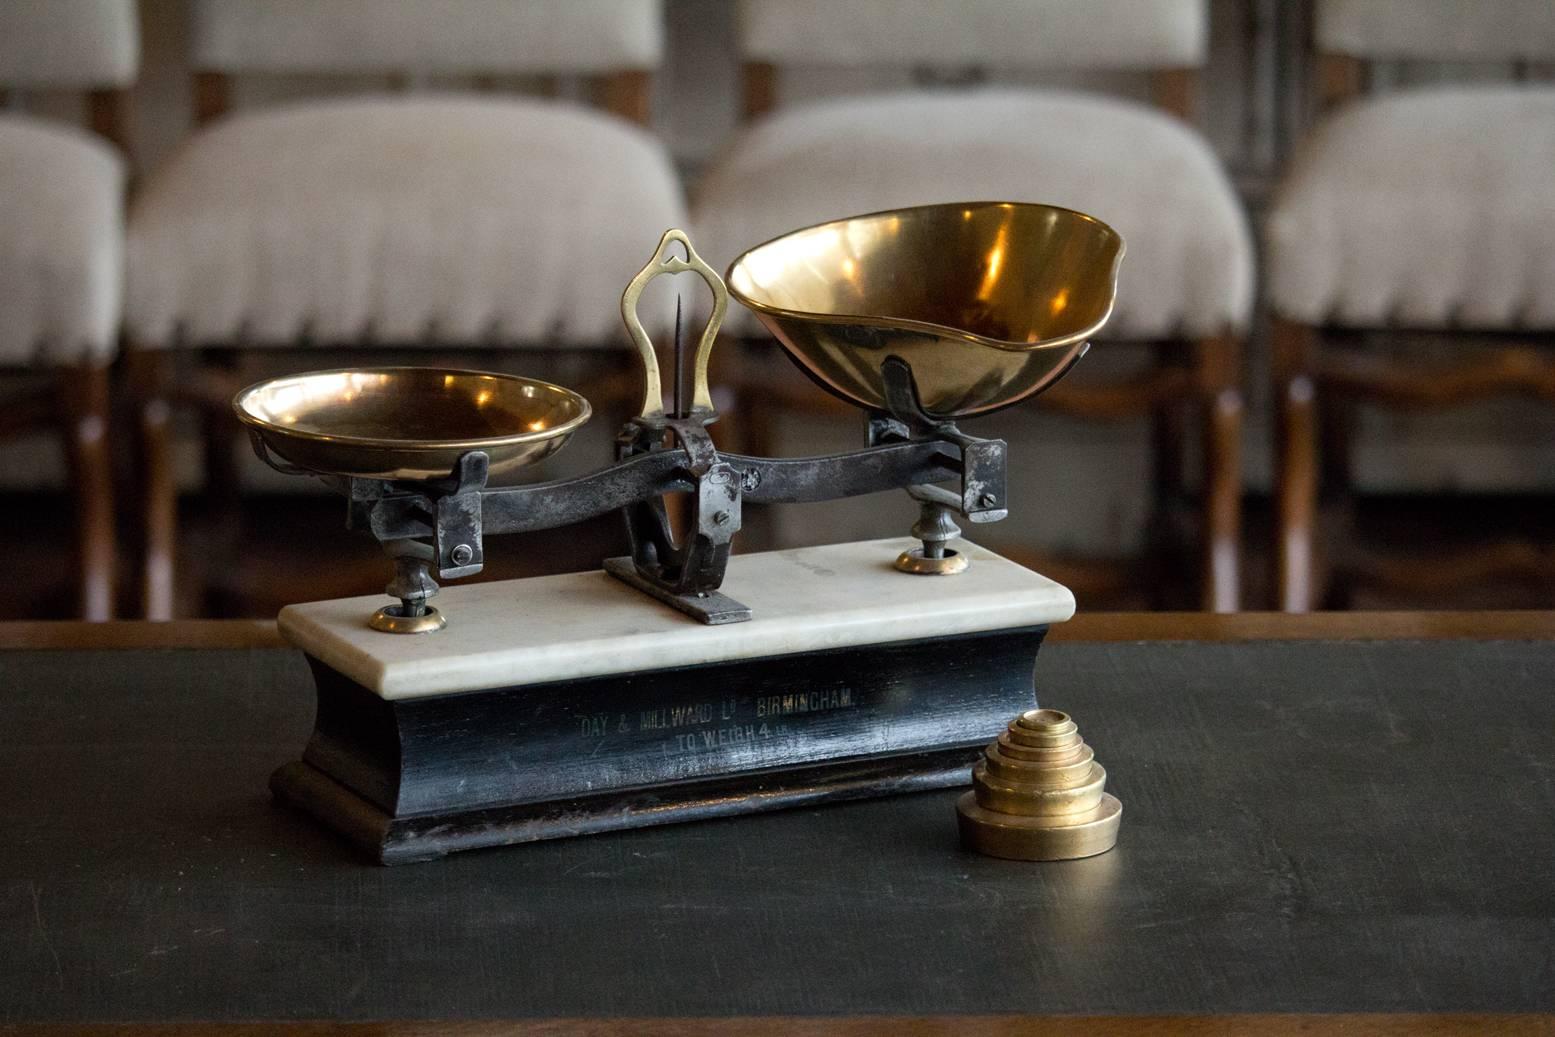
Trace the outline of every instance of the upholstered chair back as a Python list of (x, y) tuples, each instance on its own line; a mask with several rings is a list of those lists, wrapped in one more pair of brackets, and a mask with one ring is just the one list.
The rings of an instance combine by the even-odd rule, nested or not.
[(979, 72), (992, 68), (1044, 71), (1148, 72), (1156, 105), (1191, 122), (1196, 104), (1197, 70), (1204, 63), (1207, 44), (1207, 0), (959, 0), (953, 3), (924, 3), (914, 0), (739, 0), (739, 46), (744, 64), (743, 107), (746, 118), (759, 117), (776, 107), (778, 71), (786, 67), (907, 67)]
[(306, 0), (196, 0), (193, 11), (193, 57), (196, 68), (209, 72), (290, 74), (373, 73), (473, 74), (592, 73), (657, 67), (663, 50), (660, 0)]
[(135, 78), (138, 70), (139, 44), (135, 0), (6, 0), (0, 3), (0, 87), (22, 89), (80, 89), (127, 87)]
[(649, 85), (663, 52), (662, 0), (193, 0), (192, 62), (195, 70), (195, 118), (199, 125), (225, 113), (231, 107), (231, 80), (237, 75), (386, 75), (406, 84), (424, 76), (466, 76), (490, 86), (499, 76), (540, 76), (543, 92), (555, 92), (557, 75), (586, 76), (600, 106), (639, 124), (650, 121)]
[(931, 64), (1001, 66), (1034, 69), (1159, 69), (1202, 65), (1206, 47), (1206, 0), (958, 0), (952, 3), (925, 3), (915, 0), (740, 0), (739, 42), (744, 59), (781, 66), (808, 65)]
[(1340, 0), (1318, 0), (1315, 35), (1319, 52), (1370, 60), (1475, 61), (1555, 60), (1555, 3), (1546, 0)]

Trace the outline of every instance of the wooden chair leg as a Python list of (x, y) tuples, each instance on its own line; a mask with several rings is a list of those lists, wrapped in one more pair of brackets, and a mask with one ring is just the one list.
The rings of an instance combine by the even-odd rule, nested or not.
[(1277, 319), (1273, 323), (1274, 397), (1278, 407), (1276, 479), (1277, 512), (1276, 581), (1279, 607), (1286, 612), (1308, 612), (1314, 607), (1319, 579), (1315, 548), (1318, 492), (1317, 425), (1315, 414), (1315, 331), (1308, 326)]
[(142, 534), (143, 547), (141, 580), (142, 612), (145, 619), (172, 620), (174, 608), (174, 567), (177, 514), (177, 498), (171, 447), (171, 411), (166, 392), (166, 357), (161, 350), (133, 350), (126, 353), (139, 436)]
[(1319, 597), (1313, 599), (1324, 608), (1347, 609), (1353, 607), (1354, 579), (1346, 558), (1354, 542), (1356, 500), (1353, 493), (1352, 446), (1358, 414), (1355, 403), (1330, 393), (1314, 414), (1317, 430), (1317, 495), (1315, 526), (1320, 532), (1323, 547), (1318, 550)]
[[(1148, 598), (1150, 609), (1159, 611), (1183, 607), (1180, 595), (1185, 579), (1192, 579), (1191, 565), (1184, 565), (1185, 548), (1197, 534), (1197, 517), (1189, 512), (1184, 461), (1191, 401), (1176, 394), (1154, 406), (1150, 419), (1150, 439), (1154, 490), (1147, 536), (1148, 567), (1150, 588)], [(1187, 358), (1179, 343), (1162, 343), (1152, 351), (1154, 368), (1164, 377), (1174, 377), (1184, 373)]]
[[(1186, 414), (1178, 399), (1173, 399), (1156, 408), (1151, 415), (1151, 444), (1153, 477), (1158, 501), (1167, 501), (1184, 493), (1185, 482), (1183, 461), (1187, 430)], [(1184, 363), (1176, 343), (1166, 343), (1155, 351), (1154, 364), (1159, 371), (1170, 372)]]
[(218, 522), (229, 523), (234, 521), (241, 508), (241, 484), (238, 454), (242, 429), (226, 402), (244, 386), (234, 357), (229, 356), (211, 367), (215, 392), (214, 400), (202, 400), (200, 412), (205, 478), (205, 492)]
[(109, 437), (110, 415), (109, 373), (107, 367), (88, 363), (59, 372), (61, 434), (65, 445), (75, 503), (79, 554), (79, 604), (81, 617), (88, 621), (105, 621), (113, 618), (116, 547)]
[(1236, 612), (1240, 605), (1241, 451), (1242, 422), (1244, 406), (1241, 385), (1241, 340), (1228, 335), (1199, 341), (1196, 346), (1204, 401), (1204, 509), (1203, 608), (1216, 612)]
[(243, 530), (242, 492), (239, 453), (247, 441), (227, 402), (245, 385), (241, 353), (224, 351), (203, 357), (199, 414), (203, 449), (204, 483), (201, 517), (202, 571), (206, 574), (200, 608), (206, 616), (232, 615), (235, 589), (228, 580), (220, 578), (235, 571)]

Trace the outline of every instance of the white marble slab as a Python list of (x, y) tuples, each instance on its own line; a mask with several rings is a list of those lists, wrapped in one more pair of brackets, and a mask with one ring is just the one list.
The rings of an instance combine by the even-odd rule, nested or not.
[(448, 587), (434, 601), (449, 623), (443, 631), (422, 635), (394, 635), (371, 630), (366, 619), (387, 600), (380, 595), (292, 605), (280, 612), (279, 626), (288, 641), (389, 700), (735, 660), (790, 653), (1061, 622), (1073, 616), (1075, 602), (1069, 589), (967, 541), (953, 542), (974, 564), (957, 576), (916, 576), (895, 571), (892, 560), (915, 541), (891, 539), (733, 556), (721, 590), (752, 608), (750, 622), (707, 627), (633, 589), (601, 571)]

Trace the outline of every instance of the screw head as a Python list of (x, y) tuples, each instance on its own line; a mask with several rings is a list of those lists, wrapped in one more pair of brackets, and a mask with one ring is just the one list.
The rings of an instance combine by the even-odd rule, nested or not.
[(986, 508), (991, 507), (997, 502), (997, 498), (992, 494), (984, 493), (978, 499), (979, 506)]
[(467, 544), (458, 544), (451, 549), (450, 556), (452, 561), (457, 565), (463, 566), (469, 564), (472, 560), (474, 556), (473, 548)]
[(713, 524), (720, 526), (727, 524), (731, 517), (729, 512), (725, 511), (718, 511), (712, 516)]

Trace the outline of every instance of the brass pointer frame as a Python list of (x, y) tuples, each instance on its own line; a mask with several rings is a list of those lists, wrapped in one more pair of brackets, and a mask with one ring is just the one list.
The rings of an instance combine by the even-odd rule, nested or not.
[[(665, 418), (662, 386), (656, 351), (636, 311), (643, 291), (654, 278), (664, 274), (695, 273), (708, 285), (713, 297), (713, 310), (701, 333), (694, 357), (692, 410), (716, 414), (707, 378), (711, 352), (727, 311), (729, 297), (725, 284), (712, 268), (695, 252), (686, 233), (678, 228), (665, 231), (650, 261), (634, 276), (623, 293), (620, 305), (622, 319), (641, 359), (644, 377), (644, 399), (637, 418), (640, 423)], [(680, 244), (685, 251), (685, 259), (672, 255), (669, 248), (676, 243)], [(675, 399), (679, 398), (680, 385), (675, 387)], [(682, 348), (677, 335), (676, 350)]]

